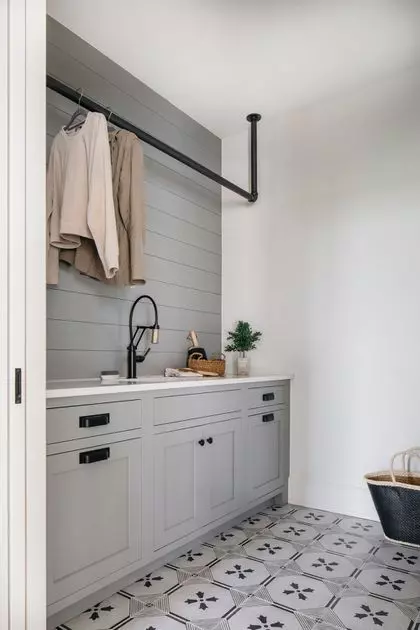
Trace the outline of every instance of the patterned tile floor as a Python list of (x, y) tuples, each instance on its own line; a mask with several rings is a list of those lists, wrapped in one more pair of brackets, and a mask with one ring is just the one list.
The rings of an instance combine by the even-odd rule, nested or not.
[(99, 603), (65, 624), (59, 626), (59, 630), (231, 630), (379, 630), (420, 630), (420, 550), (390, 544), (383, 539), (382, 530), (377, 523), (289, 505), (281, 508), (269, 507), (242, 522), (239, 526), (223, 532), (203, 545), (190, 550), (171, 563), (143, 577), (105, 601)]

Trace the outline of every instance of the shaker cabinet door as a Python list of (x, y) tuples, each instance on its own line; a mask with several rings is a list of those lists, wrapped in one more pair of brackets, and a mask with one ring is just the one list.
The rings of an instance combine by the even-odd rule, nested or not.
[(247, 470), (249, 501), (254, 501), (279, 488), (285, 483), (288, 473), (288, 411), (277, 411), (264, 410), (264, 412), (248, 418)]
[(49, 603), (55, 602), (140, 559), (141, 522), (140, 505), (141, 481), (141, 438), (127, 441), (49, 456), (47, 464), (48, 492), (48, 583)]
[(190, 428), (154, 436), (154, 546), (155, 550), (176, 541), (198, 529), (201, 525), (203, 510), (202, 481), (202, 467), (205, 447), (199, 444), (202, 440), (202, 428)]
[(235, 511), (240, 505), (242, 492), (244, 487), (242, 469), (243, 454), (242, 434), (239, 420), (234, 419), (228, 421), (216, 423), (205, 427), (205, 445), (204, 450), (206, 465), (205, 475), (206, 481), (207, 507), (205, 518), (206, 524), (216, 520)]

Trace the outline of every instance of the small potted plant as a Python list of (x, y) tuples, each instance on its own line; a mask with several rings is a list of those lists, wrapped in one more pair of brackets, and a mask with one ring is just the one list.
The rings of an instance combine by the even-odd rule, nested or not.
[(244, 321), (239, 320), (234, 330), (228, 332), (227, 339), (227, 344), (225, 348), (225, 352), (238, 352), (239, 354), (237, 361), (237, 372), (238, 376), (249, 376), (249, 359), (246, 354), (248, 351), (255, 349), (262, 336), (262, 333), (258, 331), (254, 331), (249, 323)]

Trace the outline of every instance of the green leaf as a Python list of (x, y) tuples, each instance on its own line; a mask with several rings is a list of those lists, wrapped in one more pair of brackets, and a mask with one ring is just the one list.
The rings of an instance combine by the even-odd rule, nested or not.
[(225, 352), (246, 352), (255, 349), (262, 337), (262, 333), (258, 331), (254, 331), (249, 323), (241, 320), (239, 320), (236, 325), (235, 329), (233, 331), (229, 331), (227, 335), (227, 343), (225, 347)]

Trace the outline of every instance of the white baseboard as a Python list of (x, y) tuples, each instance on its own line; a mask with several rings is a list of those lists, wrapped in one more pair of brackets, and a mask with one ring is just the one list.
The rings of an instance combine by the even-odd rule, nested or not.
[(289, 486), (289, 502), (293, 504), (300, 505), (307, 507), (340, 513), (367, 519), (379, 520), (371, 498), (368, 488), (361, 485), (357, 486), (330, 482), (326, 483), (312, 478), (291, 476)]

